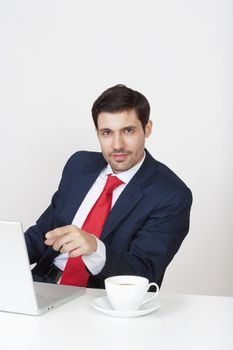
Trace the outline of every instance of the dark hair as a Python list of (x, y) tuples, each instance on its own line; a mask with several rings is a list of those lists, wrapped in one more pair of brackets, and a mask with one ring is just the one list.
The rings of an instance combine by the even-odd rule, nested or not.
[(122, 112), (126, 110), (135, 110), (137, 116), (141, 123), (144, 131), (147, 123), (149, 119), (150, 110), (150, 106), (148, 101), (144, 95), (121, 84), (116, 85), (110, 88), (105, 91), (97, 98), (92, 107), (92, 117), (96, 128), (98, 128), (97, 119), (98, 121), (98, 115), (102, 112), (108, 112), (112, 113), (117, 112)]

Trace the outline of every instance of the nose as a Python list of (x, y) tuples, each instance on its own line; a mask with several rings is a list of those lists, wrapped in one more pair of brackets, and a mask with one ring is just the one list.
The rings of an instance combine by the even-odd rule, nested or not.
[(112, 148), (115, 150), (119, 150), (123, 148), (124, 148), (124, 144), (123, 139), (121, 135), (122, 134), (118, 134), (116, 133), (113, 138), (112, 141)]

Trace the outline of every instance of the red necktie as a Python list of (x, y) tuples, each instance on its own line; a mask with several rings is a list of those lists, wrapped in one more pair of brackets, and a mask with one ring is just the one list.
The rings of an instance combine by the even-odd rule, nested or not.
[[(88, 215), (82, 227), (83, 230), (91, 234), (93, 234), (98, 238), (100, 237), (105, 222), (111, 209), (113, 191), (120, 185), (124, 183), (121, 180), (114, 176), (108, 176), (107, 181), (101, 194), (95, 203)], [(81, 256), (74, 258), (68, 258), (64, 271), (61, 278), (61, 284), (77, 286), (86, 287), (88, 282), (89, 274), (81, 257)]]

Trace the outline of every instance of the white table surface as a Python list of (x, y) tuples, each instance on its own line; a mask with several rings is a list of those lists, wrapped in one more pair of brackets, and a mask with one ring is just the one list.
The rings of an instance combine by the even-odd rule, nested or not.
[(160, 298), (162, 304), (161, 308), (148, 315), (132, 318), (118, 318), (106, 315), (94, 309), (91, 304), (94, 299), (105, 294), (105, 290), (88, 289), (85, 295), (41, 316), (30, 316), (0, 312), (0, 349), (53, 350), (91, 349), (95, 350), (104, 349), (113, 350), (138, 349), (143, 350), (148, 348), (161, 350), (165, 349), (180, 350), (204, 349), (209, 350), (233, 350), (233, 297), (221, 297), (196, 295), (166, 294), (161, 293)]

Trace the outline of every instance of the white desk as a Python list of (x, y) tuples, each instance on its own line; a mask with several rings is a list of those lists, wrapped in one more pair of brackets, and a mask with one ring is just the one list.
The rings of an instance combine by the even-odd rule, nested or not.
[(146, 349), (169, 350), (233, 350), (233, 298), (208, 296), (172, 294), (161, 294), (160, 299), (163, 304), (160, 309), (149, 315), (133, 318), (117, 318), (103, 314), (92, 308), (91, 303), (96, 297), (106, 294), (104, 290), (88, 289), (85, 295), (56, 309), (41, 316), (27, 316), (0, 312), (0, 350), (10, 349), (37, 350), (72, 350), (85, 349), (100, 350), (104, 349), (113, 350), (142, 350)]

